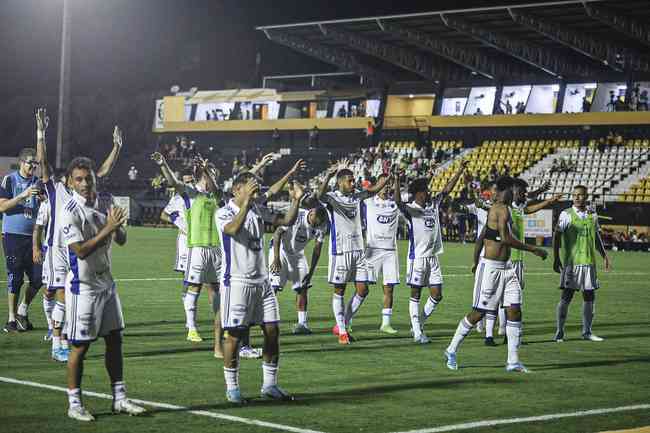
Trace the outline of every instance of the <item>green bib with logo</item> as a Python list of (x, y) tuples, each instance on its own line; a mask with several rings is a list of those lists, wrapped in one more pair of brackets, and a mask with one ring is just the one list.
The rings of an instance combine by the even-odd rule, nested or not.
[(219, 236), (215, 220), (215, 213), (217, 209), (217, 198), (212, 194), (199, 194), (194, 198), (190, 208), (186, 210), (187, 232), (187, 241), (189, 247), (215, 247), (219, 246)]
[(583, 219), (579, 217), (572, 207), (567, 211), (571, 218), (571, 223), (561, 235), (561, 255), (563, 266), (590, 265), (596, 265), (596, 250), (595, 246), (596, 236), (596, 223), (594, 218), (590, 215)]

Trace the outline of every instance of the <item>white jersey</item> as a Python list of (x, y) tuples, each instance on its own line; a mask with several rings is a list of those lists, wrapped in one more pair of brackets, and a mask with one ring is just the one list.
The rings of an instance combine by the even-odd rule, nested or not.
[(163, 211), (169, 216), (172, 222), (179, 230), (180, 234), (185, 236), (187, 232), (187, 224), (185, 215), (186, 205), (184, 200), (182, 196), (176, 193), (170, 200), (166, 206)]
[(409, 244), (409, 259), (433, 257), (442, 253), (443, 249), (442, 239), (439, 216), (439, 208), (444, 196), (443, 194), (438, 194), (434, 196), (430, 205), (424, 208), (414, 202), (402, 206), (401, 210), (403, 212), (408, 224)]
[(368, 248), (391, 250), (395, 250), (396, 246), (397, 232), (400, 212), (395, 202), (391, 200), (384, 200), (376, 196), (365, 200), (364, 199), (366, 227), (366, 242)]
[(46, 237), (48, 247), (54, 247), (66, 249), (66, 244), (62, 231), (61, 233), (62, 225), (60, 223), (64, 208), (68, 202), (72, 199), (72, 193), (62, 182), (55, 182), (50, 178), (44, 185), (50, 209), (49, 213), (50, 217), (49, 223), (46, 229)]
[[(50, 216), (50, 211), (49, 202), (46, 200), (40, 203), (36, 220), (36, 225), (42, 226), (46, 226), (49, 224)], [(44, 234), (46, 235), (42, 242), (47, 243), (47, 233)]]
[[(67, 247), (71, 244), (79, 242), (84, 242), (96, 236), (106, 224), (107, 214), (113, 203), (112, 195), (106, 194), (99, 194), (93, 206), (88, 206), (85, 199), (75, 192), (70, 200), (60, 212), (60, 221), (63, 238)], [(112, 285), (106, 284), (112, 282), (111, 267), (111, 236), (92, 253), (83, 259), (77, 257), (72, 250), (68, 248), (70, 268), (66, 282), (66, 288), (70, 289), (72, 293), (78, 294), (82, 291), (92, 292), (112, 289)]]
[(272, 223), (275, 215), (265, 206), (257, 204), (252, 204), (238, 233), (232, 236), (223, 233), (224, 227), (233, 220), (241, 209), (231, 199), (228, 204), (216, 212), (216, 220), (221, 239), (222, 261), (221, 284), (229, 287), (231, 281), (253, 284), (261, 284), (268, 280), (268, 270), (264, 248), (264, 221)]
[(482, 208), (475, 205), (476, 204), (471, 204), (467, 206), (467, 208), (469, 213), (475, 215), (477, 219), (477, 237), (480, 236), (487, 221), (488, 211)]
[(315, 227), (309, 224), (308, 219), (309, 210), (299, 209), (296, 221), (292, 226), (283, 226), (284, 231), (281, 236), (281, 240), (280, 251), (286, 255), (293, 256), (304, 255), (305, 248), (310, 239), (315, 239), (318, 243), (323, 241), (326, 227)]
[(361, 219), (361, 212), (360, 207), (362, 201), (370, 196), (367, 191), (356, 192), (348, 195), (345, 195), (339, 191), (326, 193), (321, 199), (325, 204), (329, 214), (330, 224), (330, 253), (334, 255), (344, 254), (344, 253), (364, 250)]

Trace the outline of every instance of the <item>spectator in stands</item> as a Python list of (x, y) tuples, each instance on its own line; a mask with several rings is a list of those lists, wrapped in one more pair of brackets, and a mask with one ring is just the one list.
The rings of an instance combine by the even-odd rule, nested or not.
[(341, 117), (343, 118), (347, 117), (347, 113), (345, 108), (346, 107), (342, 105), (338, 111), (337, 113), (337, 117)]
[(625, 111), (627, 107), (626, 106), (623, 96), (620, 96), (616, 99), (615, 104), (615, 111)]
[(513, 108), (509, 100), (506, 100), (505, 106), (505, 110), (506, 114), (512, 114), (513, 110)]
[(612, 90), (611, 89), (609, 93), (610, 99), (606, 107), (608, 112), (612, 112), (615, 111), (616, 101), (616, 96), (614, 91)]
[(211, 120), (211, 116), (210, 111), (205, 110), (207, 111), (205, 112), (206, 120), (209, 120), (207, 121)]
[(587, 96), (584, 96), (582, 102), (582, 112), (590, 112), (591, 107), (591, 103), (588, 99)]
[(374, 144), (374, 126), (372, 122), (373, 121), (368, 121), (367, 126), (365, 129), (365, 132), (366, 144), (368, 148), (372, 147)]
[(312, 150), (318, 147), (319, 139), (319, 130), (317, 126), (315, 125), (309, 132), (308, 136), (308, 140), (309, 150)]
[(525, 103), (521, 101), (517, 103), (516, 106), (515, 110), (516, 114), (524, 114), (525, 112)]
[(490, 169), (489, 174), (489, 180), (492, 182), (496, 181), (496, 180), (499, 176), (499, 172), (495, 164), (493, 164)]
[(232, 170), (232, 176), (235, 177), (238, 175), (241, 169), (241, 165), (242, 166), (237, 156), (233, 159)]
[(600, 137), (598, 140), (597, 146), (597, 150), (601, 153), (603, 153), (607, 147), (607, 145), (606, 141), (604, 137)]
[(630, 98), (628, 106), (629, 111), (637, 111), (638, 109), (638, 102), (639, 98), (640, 88), (639, 84), (635, 84), (633, 88), (630, 93)]
[(272, 146), (273, 150), (276, 150), (280, 148), (280, 138), (281, 140), (280, 132), (278, 128), (274, 128), (272, 135)]
[(127, 175), (130, 182), (134, 182), (137, 181), (138, 174), (138, 170), (136, 169), (135, 165), (132, 165), (129, 170)]
[(481, 107), (477, 107), (476, 112), (475, 111), (474, 115), (482, 115), (483, 113), (480, 108)]

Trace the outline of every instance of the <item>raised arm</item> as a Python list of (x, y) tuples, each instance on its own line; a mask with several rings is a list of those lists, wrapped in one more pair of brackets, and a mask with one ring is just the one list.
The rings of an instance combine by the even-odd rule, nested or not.
[(168, 183), (170, 187), (174, 188), (178, 194), (182, 194), (184, 191), (184, 186), (181, 182), (177, 180), (174, 174), (171, 170), (166, 160), (163, 155), (158, 152), (156, 152), (151, 155), (151, 159), (159, 166), (163, 175)]
[(539, 203), (532, 205), (527, 205), (524, 209), (524, 214), (532, 214), (551, 206), (558, 202), (562, 198), (562, 194), (557, 194), (551, 198), (543, 201)]
[(392, 180), (392, 176), (387, 176), (389, 177), (384, 177), (374, 185), (370, 187), (366, 190), (369, 194), (371, 196), (375, 195), (384, 188), (386, 184)]
[(282, 191), (285, 186), (291, 177), (301, 170), (302, 170), (307, 166), (303, 159), (299, 159), (294, 165), (281, 179), (272, 185), (266, 193), (267, 198), (270, 198), (275, 195)]
[(268, 154), (264, 155), (259, 163), (253, 166), (249, 171), (250, 172), (257, 175), (260, 170), (264, 167), (271, 164), (274, 160), (274, 156), (273, 152)]
[(536, 197), (550, 189), (551, 184), (550, 180), (546, 180), (541, 186), (539, 189), (532, 191), (528, 193), (528, 198), (531, 199), (536, 199)]
[(274, 226), (289, 226), (294, 224), (296, 220), (301, 201), (304, 196), (305, 191), (303, 186), (296, 182), (295, 182), (292, 189), (291, 204), (288, 211), (284, 215), (276, 217), (276, 218), (273, 222)]
[(395, 203), (399, 210), (403, 204), (403, 203), (401, 195), (401, 176), (399, 170), (394, 170), (393, 175), (394, 182), (393, 186), (394, 190), (393, 195), (394, 195), (393, 199)]
[(441, 193), (447, 195), (453, 190), (461, 176), (462, 176), (468, 164), (467, 159), (461, 162), (459, 170), (456, 173), (448, 182), (442, 190)]
[(97, 248), (105, 243), (108, 239), (114, 233), (119, 230), (124, 223), (126, 223), (126, 212), (120, 208), (111, 208), (109, 211), (105, 226), (92, 238), (84, 241), (74, 242), (68, 245), (70, 249), (74, 252), (77, 257), (84, 259), (96, 251)]
[(115, 125), (113, 132), (113, 147), (111, 151), (105, 160), (99, 168), (96, 174), (98, 178), (106, 177), (110, 175), (116, 163), (123, 144), (123, 133), (119, 127)]
[(207, 184), (208, 191), (213, 192), (218, 191), (218, 185), (217, 181), (219, 177), (220, 173), (218, 169), (210, 164), (208, 160), (201, 157), (199, 153), (194, 160), (194, 164), (200, 168), (201, 174), (206, 176), (208, 180), (208, 186)]
[(338, 170), (336, 166), (331, 166), (327, 171), (325, 177), (317, 189), (315, 199), (319, 200), (327, 193), (328, 187), (330, 181), (336, 174)]
[(244, 201), (241, 206), (239, 211), (232, 220), (223, 227), (223, 233), (230, 236), (233, 236), (237, 234), (243, 225), (246, 219), (246, 216), (250, 208), (252, 197), (259, 189), (259, 185), (255, 179), (251, 179), (242, 187), (243, 191)]
[(510, 216), (509, 211), (505, 206), (501, 206), (497, 209), (492, 208), (497, 214), (497, 219), (498, 231), (501, 238), (501, 242), (515, 249), (530, 252), (545, 260), (547, 256), (547, 252), (543, 249), (532, 246), (525, 243), (514, 237), (511, 231), (509, 223)]
[(41, 168), (41, 178), (43, 182), (48, 182), (51, 175), (48, 164), (47, 157), (46, 141), (45, 138), (47, 128), (49, 124), (49, 117), (47, 116), (45, 108), (38, 108), (36, 114), (37, 137), (36, 150), (36, 160), (38, 161)]

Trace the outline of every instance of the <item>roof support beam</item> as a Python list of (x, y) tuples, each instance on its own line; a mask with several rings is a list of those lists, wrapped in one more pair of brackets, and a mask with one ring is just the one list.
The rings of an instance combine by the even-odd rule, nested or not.
[(569, 76), (576, 76), (585, 77), (593, 74), (593, 70), (591, 70), (583, 64), (579, 64), (561, 56), (551, 50), (529, 44), (500, 33), (495, 32), (457, 17), (442, 14), (441, 18), (445, 24), (449, 27), (466, 34), (482, 42), (519, 60), (538, 68), (547, 73), (556, 77)]
[(641, 42), (650, 47), (650, 26), (637, 20), (623, 16), (601, 6), (595, 6), (589, 3), (584, 2), (583, 4), (586, 11), (589, 16), (626, 35)]
[(529, 14), (513, 9), (507, 9), (515, 22), (568, 47), (581, 54), (606, 65), (617, 72), (621, 72), (625, 69), (648, 71), (649, 67), (647, 56), (625, 47), (615, 45), (606, 41), (596, 39), (575, 31)]
[(386, 62), (401, 68), (412, 72), (426, 79), (434, 81), (439, 80), (457, 79), (466, 78), (465, 71), (442, 62), (413, 50), (406, 48), (394, 46), (390, 44), (363, 36), (355, 33), (337, 29), (328, 25), (325, 29), (325, 35), (330, 38), (336, 41), (368, 55), (378, 58)]
[(310, 41), (291, 35), (269, 30), (267, 33), (269, 38), (275, 42), (317, 59), (323, 62), (331, 64), (345, 70), (354, 72), (358, 74), (362, 77), (362, 84), (373, 86), (383, 86), (393, 81), (392, 77), (384, 73), (362, 63), (357, 56)]
[(502, 62), (489, 57), (478, 50), (462, 48), (450, 42), (435, 38), (428, 34), (420, 31), (401, 26), (389, 21), (387, 22), (380, 22), (383, 26), (382, 30), (397, 38), (416, 46), (421, 49), (445, 58), (475, 73), (490, 79), (498, 79), (504, 77), (511, 77), (524, 76), (528, 74), (528, 70), (515, 64)]

